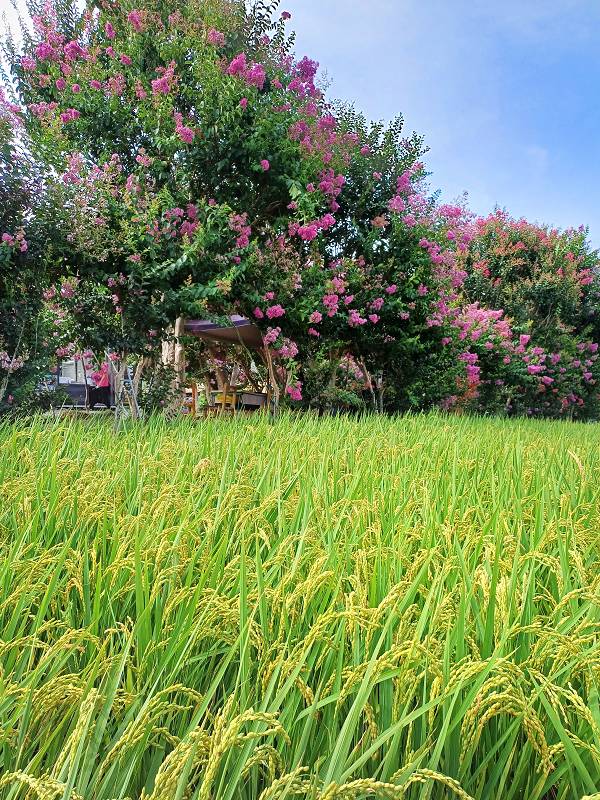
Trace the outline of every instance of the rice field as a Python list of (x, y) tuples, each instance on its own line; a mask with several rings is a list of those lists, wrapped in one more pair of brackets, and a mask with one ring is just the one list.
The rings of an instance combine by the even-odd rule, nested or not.
[(0, 424), (0, 799), (271, 800), (294, 797), (324, 800), (445, 798), (571, 800), (600, 796), (600, 428), (590, 425), (426, 417), (347, 419), (286, 416), (274, 423), (263, 417), (168, 423), (154, 419), (118, 433), (100, 419)]

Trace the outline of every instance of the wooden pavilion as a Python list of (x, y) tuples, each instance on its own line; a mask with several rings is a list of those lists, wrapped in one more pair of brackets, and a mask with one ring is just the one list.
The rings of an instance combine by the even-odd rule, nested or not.
[[(248, 319), (239, 315), (233, 315), (228, 318), (228, 324), (221, 324), (206, 320), (178, 320), (175, 331), (176, 339), (182, 336), (193, 336), (202, 339), (206, 344), (214, 365), (214, 371), (218, 389), (212, 390), (210, 376), (206, 376), (204, 382), (208, 408), (217, 411), (234, 410), (238, 409), (251, 410), (270, 407), (272, 403), (278, 405), (279, 389), (274, 373), (271, 354), (263, 339), (260, 329)], [(253, 358), (257, 357), (266, 365), (268, 377), (266, 386), (259, 386), (256, 382), (249, 388), (237, 384), (235, 368), (231, 374), (220, 366), (223, 348), (239, 346), (239, 352), (246, 352)], [(191, 413), (195, 415), (197, 408), (197, 385), (192, 383)], [(246, 378), (252, 380), (250, 369), (246, 368), (244, 372)], [(175, 363), (184, 361), (180, 352), (179, 359), (176, 354)]]

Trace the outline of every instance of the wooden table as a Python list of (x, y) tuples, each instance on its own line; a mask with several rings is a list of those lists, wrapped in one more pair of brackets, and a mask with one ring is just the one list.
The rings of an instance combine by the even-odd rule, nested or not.
[(255, 409), (261, 408), (265, 406), (267, 402), (267, 394), (258, 392), (247, 391), (238, 392), (238, 403), (242, 408)]
[[(263, 407), (267, 404), (267, 393), (242, 390), (233, 390), (231, 389), (227, 392), (228, 396), (234, 395), (235, 399), (235, 405), (236, 409), (257, 410)], [(212, 406), (217, 407), (222, 404), (216, 399), (223, 396), (223, 392), (219, 390), (212, 390), (211, 393)]]

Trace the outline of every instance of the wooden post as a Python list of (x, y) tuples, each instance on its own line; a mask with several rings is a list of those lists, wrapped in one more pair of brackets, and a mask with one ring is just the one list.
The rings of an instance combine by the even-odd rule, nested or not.
[(185, 388), (186, 369), (185, 358), (185, 347), (182, 340), (184, 335), (185, 327), (185, 321), (183, 317), (178, 317), (175, 323), (175, 329), (174, 366), (177, 386), (181, 393)]
[(197, 414), (197, 385), (196, 381), (192, 381), (192, 403), (190, 411), (191, 411), (191, 415), (194, 419)]

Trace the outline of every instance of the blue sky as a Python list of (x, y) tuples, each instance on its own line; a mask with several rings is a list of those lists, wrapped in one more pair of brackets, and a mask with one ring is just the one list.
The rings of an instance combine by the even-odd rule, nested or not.
[(430, 148), (426, 161), (432, 173), (431, 184), (449, 201), (467, 190), (473, 210), (485, 214), (497, 204), (508, 208), (514, 215), (563, 227), (588, 224), (593, 244), (600, 248), (600, 0), (355, 0), (284, 0), (286, 9), (293, 14), (290, 25), (297, 31), (297, 53), (317, 59), (331, 80), (330, 94), (354, 102), (373, 119), (388, 119), (402, 111), (407, 129), (423, 133)]

